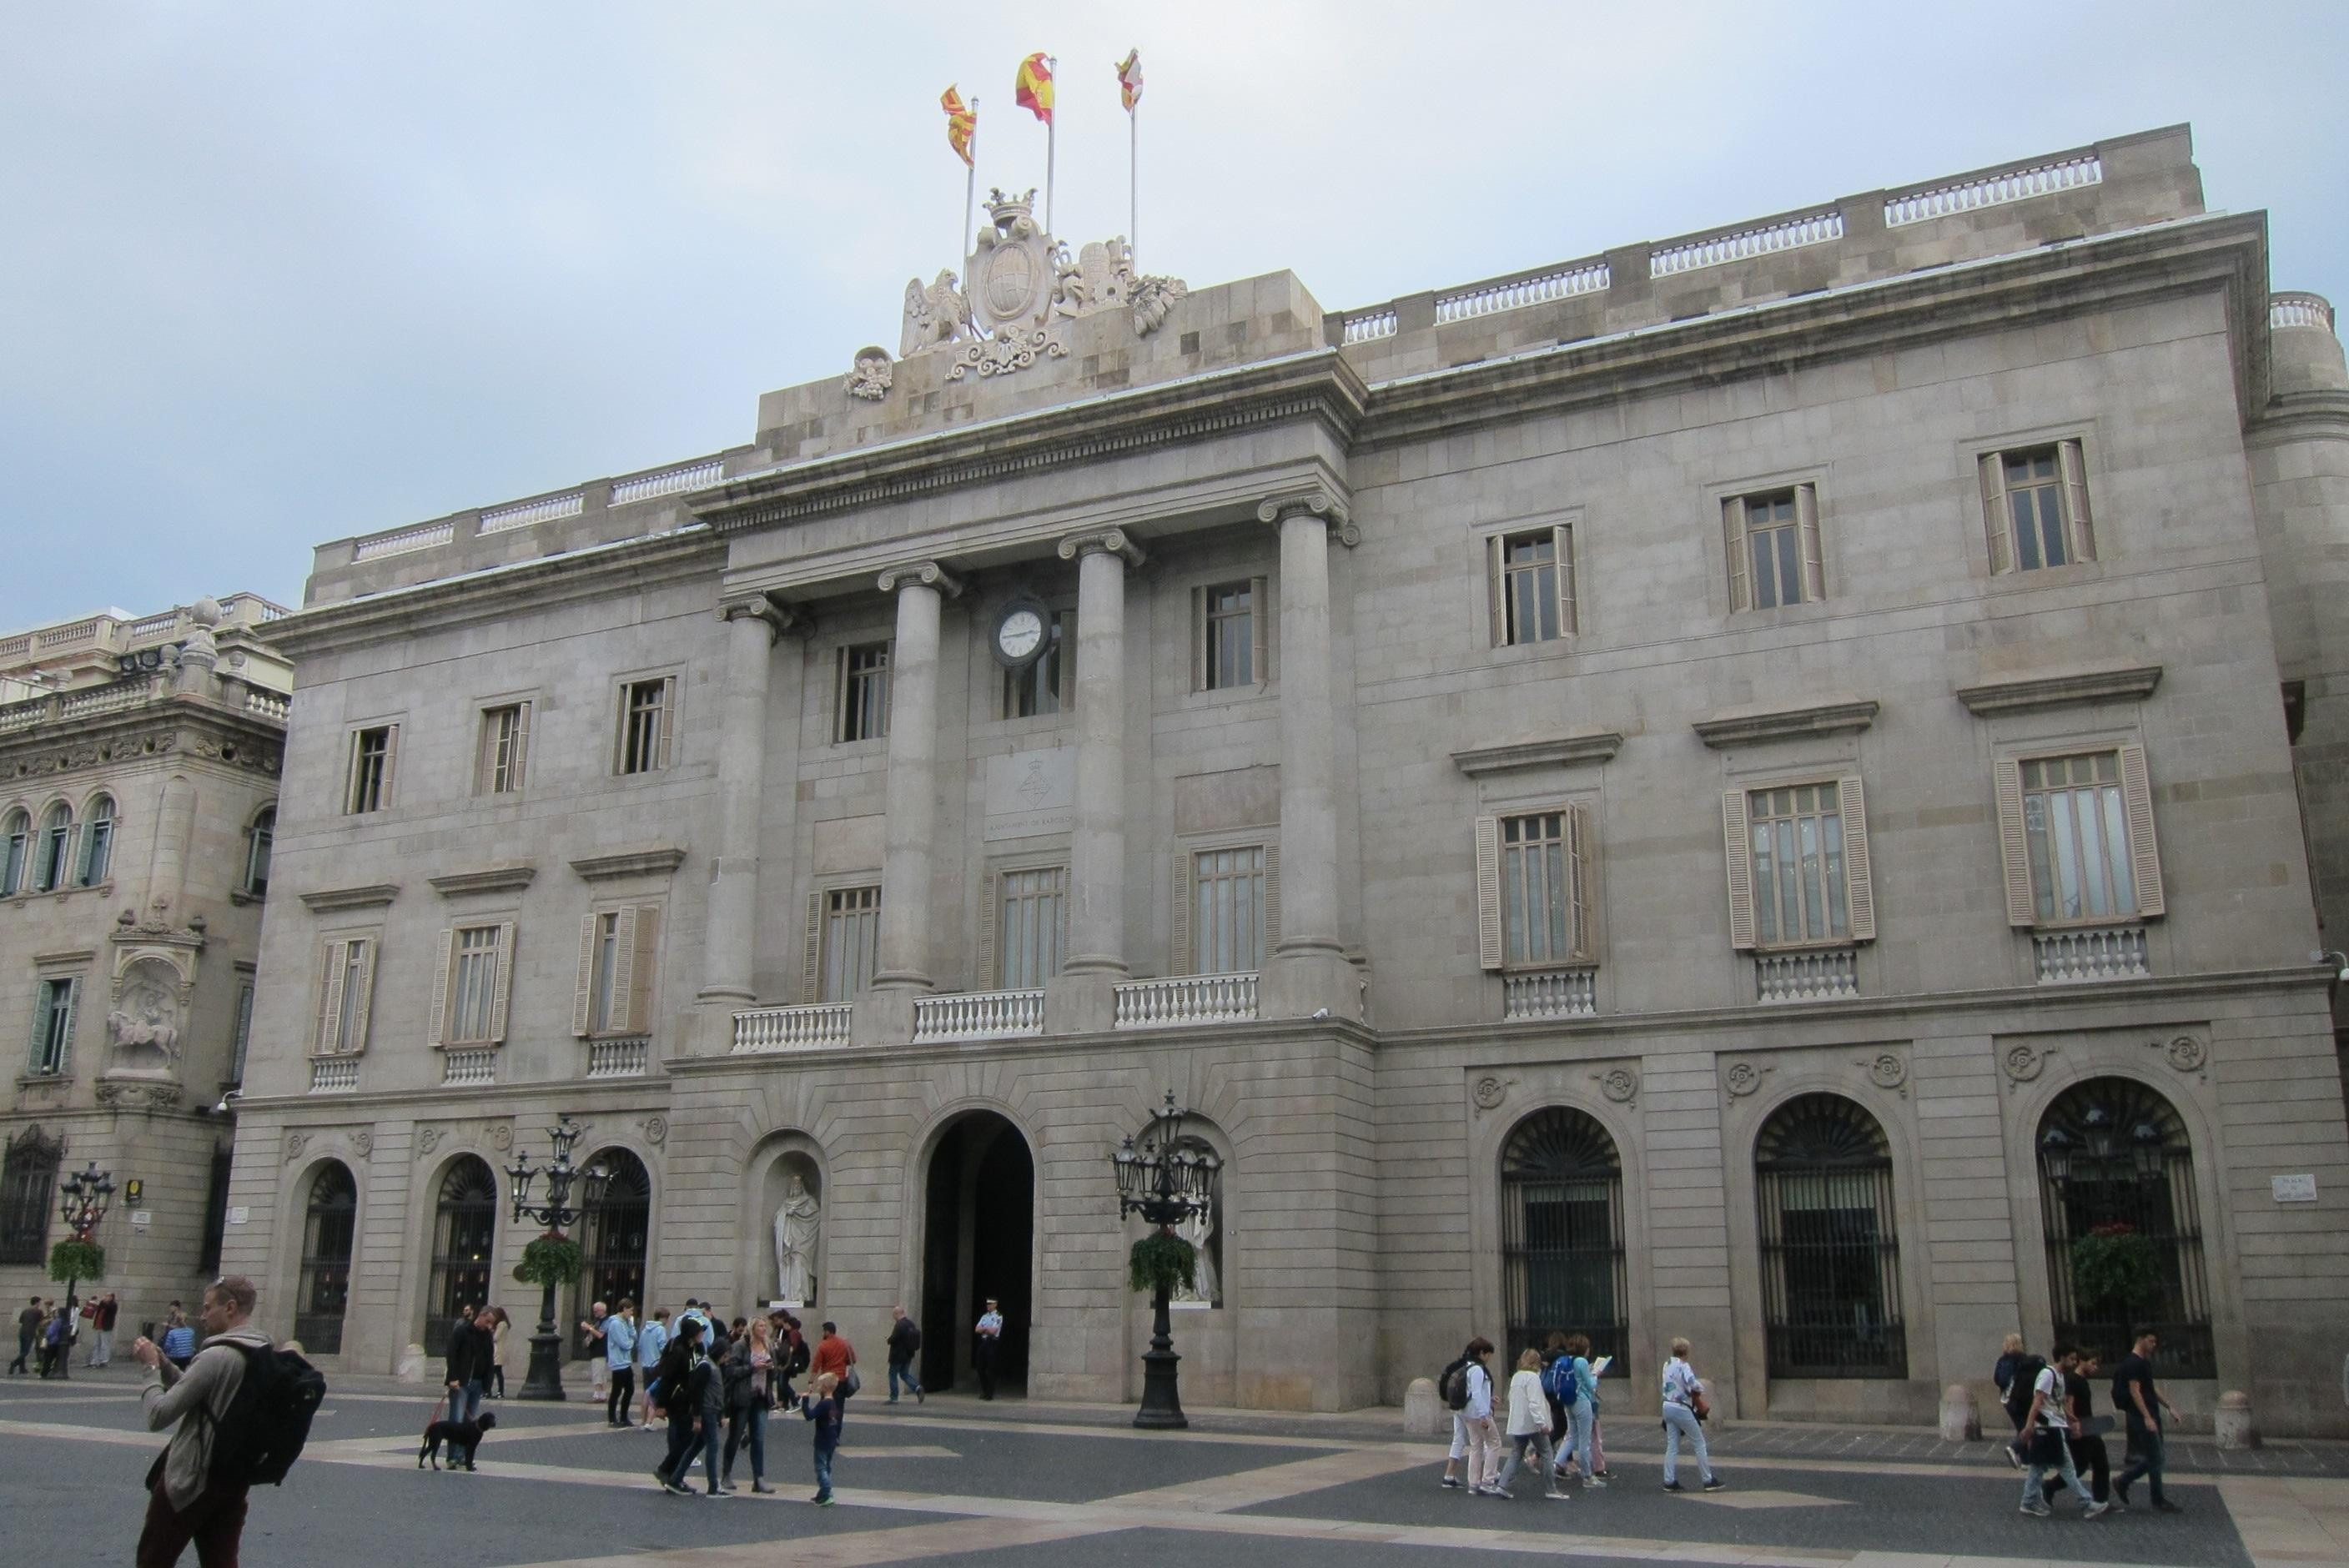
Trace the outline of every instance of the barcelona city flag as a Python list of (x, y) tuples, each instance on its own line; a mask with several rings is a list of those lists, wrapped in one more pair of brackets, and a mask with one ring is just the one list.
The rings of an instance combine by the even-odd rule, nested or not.
[(1127, 58), (1115, 67), (1120, 86), (1123, 108), (1130, 112), (1134, 109), (1143, 92), (1143, 83), (1138, 48), (1131, 50)]
[(1044, 52), (1036, 52), (1021, 61), (1016, 78), (1015, 98), (1017, 104), (1031, 110), (1039, 119), (1050, 125), (1053, 119), (1054, 88), (1050, 59)]
[(947, 118), (947, 134), (950, 146), (967, 166), (973, 162), (972, 145), (976, 129), (976, 112), (960, 98), (957, 86), (950, 85), (941, 96), (940, 104)]

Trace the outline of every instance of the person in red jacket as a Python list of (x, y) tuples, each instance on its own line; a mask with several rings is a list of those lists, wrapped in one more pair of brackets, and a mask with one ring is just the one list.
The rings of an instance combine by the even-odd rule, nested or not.
[(818, 1377), (829, 1372), (840, 1381), (835, 1396), (843, 1402), (850, 1394), (849, 1370), (858, 1359), (852, 1345), (838, 1334), (835, 1322), (826, 1321), (822, 1326), (822, 1337), (812, 1352), (811, 1372)]

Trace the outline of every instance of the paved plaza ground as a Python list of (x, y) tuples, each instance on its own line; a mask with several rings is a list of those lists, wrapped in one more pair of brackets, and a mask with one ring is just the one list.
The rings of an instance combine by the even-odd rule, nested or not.
[[(1608, 1423), (1613, 1488), (1549, 1503), (1522, 1477), (1517, 1501), (1474, 1499), (1438, 1487), (1443, 1443), (1401, 1437), (1393, 1411), (1327, 1418), (1196, 1410), (1188, 1434), (1137, 1434), (1121, 1409), (945, 1397), (889, 1408), (875, 1387), (853, 1403), (836, 1475), (839, 1507), (814, 1509), (807, 1429), (795, 1417), (771, 1429), (771, 1499), (743, 1492), (718, 1503), (661, 1495), (647, 1473), (664, 1448), (655, 1433), (607, 1431), (599, 1405), (502, 1402), (476, 1475), (418, 1472), (414, 1453), (431, 1396), (383, 1378), (338, 1377), (290, 1485), (255, 1494), (243, 1559), (249, 1568), (426, 1563), (440, 1568), (678, 1568), (922, 1563), (1056, 1568), (1202, 1560), (1220, 1568), (1412, 1568), (1477, 1551), (1479, 1562), (1563, 1554), (1587, 1563), (1783, 1565), (1786, 1568), (1977, 1568), (2029, 1563), (2152, 1564), (2219, 1568), (2349, 1563), (2349, 1446), (2289, 1442), (2242, 1454), (2181, 1441), (2171, 1488), (2182, 1516), (2138, 1511), (2085, 1523), (2064, 1503), (2049, 1522), (2016, 1512), (2017, 1479), (1992, 1444), (1948, 1444), (1910, 1430), (1732, 1425), (1714, 1442), (1715, 1463), (1731, 1487), (1717, 1495), (1662, 1493), (1655, 1423), (1618, 1413)], [(143, 1503), (139, 1482), (160, 1439), (141, 1429), (135, 1368), (117, 1367), (59, 1384), (14, 1377), (0, 1387), (0, 1491), (10, 1561), (67, 1567), (129, 1563)]]

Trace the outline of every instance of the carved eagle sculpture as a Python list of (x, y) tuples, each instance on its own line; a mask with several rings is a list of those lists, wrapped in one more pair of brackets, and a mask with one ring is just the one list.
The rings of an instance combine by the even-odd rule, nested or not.
[(971, 313), (951, 270), (942, 270), (934, 283), (925, 286), (917, 277), (909, 281), (905, 298), (905, 311), (899, 358), (904, 358), (968, 336)]

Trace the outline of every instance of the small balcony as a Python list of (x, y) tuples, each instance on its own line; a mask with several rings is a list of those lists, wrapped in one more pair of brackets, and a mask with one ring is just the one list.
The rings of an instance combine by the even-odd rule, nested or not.
[(309, 1088), (311, 1094), (320, 1094), (356, 1091), (358, 1086), (359, 1064), (356, 1057), (326, 1057), (312, 1058)]
[(763, 1054), (828, 1048), (844, 1046), (850, 1042), (853, 1004), (840, 1003), (750, 1009), (735, 1013), (732, 1054)]
[(1504, 1021), (1584, 1016), (1595, 1015), (1595, 969), (1586, 966), (1504, 974), (1503, 979)]
[(1253, 1020), (1258, 1016), (1258, 975), (1253, 972), (1182, 976), (1118, 984), (1114, 988), (1114, 1026), (1118, 1028), (1148, 1028)]
[(650, 1059), (650, 1043), (648, 1036), (591, 1039), (587, 1044), (588, 1063), (586, 1076), (589, 1080), (640, 1077), (648, 1073)]
[(1764, 1003), (1804, 1002), (1858, 996), (1855, 948), (1843, 948), (1757, 954), (1754, 961), (1757, 1000)]
[(496, 1051), (491, 1048), (450, 1048), (443, 1052), (443, 1086), (473, 1086), (492, 1084), (495, 1081)]
[(1043, 1032), (1045, 993), (1040, 989), (966, 993), (919, 997), (915, 1004), (913, 1037), (916, 1044), (1038, 1036)]
[(2146, 976), (2149, 975), (2146, 933), (2141, 925), (2077, 928), (2035, 932), (2032, 937), (2038, 984), (2059, 985)]

